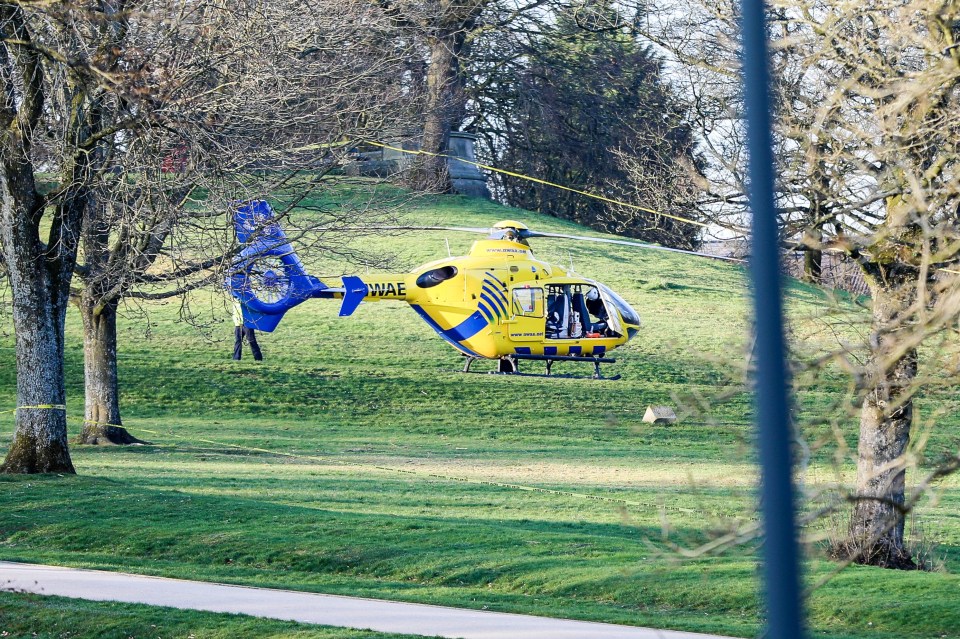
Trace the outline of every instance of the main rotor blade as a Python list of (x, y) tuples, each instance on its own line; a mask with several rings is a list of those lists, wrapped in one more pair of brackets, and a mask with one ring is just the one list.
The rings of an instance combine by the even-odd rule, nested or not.
[(525, 237), (535, 238), (539, 237), (565, 239), (628, 246), (645, 249), (657, 250), (698, 256), (716, 259), (738, 263), (745, 263), (746, 260), (724, 256), (708, 254), (706, 253), (662, 246), (658, 245), (634, 241), (606, 238), (602, 238), (555, 233), (550, 233), (533, 231), (523, 233)]
[[(574, 235), (526, 230), (521, 230), (521, 238), (549, 238), (564, 239), (629, 246), (637, 248), (679, 253), (715, 259), (737, 263), (745, 263), (747, 260), (669, 247), (635, 241)], [(441, 231), (464, 232), (482, 234), (489, 234), (496, 229), (489, 228), (434, 226), (370, 226), (336, 229), (341, 231)]]
[(336, 231), (444, 231), (465, 232), (483, 234), (489, 234), (492, 228), (462, 227), (428, 226), (365, 226), (363, 227), (351, 227), (337, 228)]

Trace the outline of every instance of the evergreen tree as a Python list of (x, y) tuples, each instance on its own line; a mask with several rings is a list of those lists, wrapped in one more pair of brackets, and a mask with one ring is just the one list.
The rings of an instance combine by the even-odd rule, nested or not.
[[(696, 190), (690, 175), (697, 165), (691, 129), (684, 123), (684, 109), (662, 78), (662, 62), (635, 37), (631, 27), (610, 6), (594, 8), (591, 13), (560, 13), (552, 25), (542, 25), (511, 64), (490, 73), (502, 75), (497, 81), (484, 83), (485, 91), (475, 93), (475, 104), (480, 113), (474, 127), (484, 136), (493, 161), (520, 173), (685, 218), (696, 217)], [(509, 204), (539, 211), (597, 228), (678, 247), (697, 247), (700, 227), (510, 176), (495, 176), (499, 193)], [(504, 53), (502, 42), (488, 45), (502, 61)]]

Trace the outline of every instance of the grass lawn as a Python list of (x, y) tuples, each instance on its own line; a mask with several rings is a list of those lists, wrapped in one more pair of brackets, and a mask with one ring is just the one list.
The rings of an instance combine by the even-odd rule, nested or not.
[[(641, 334), (616, 354), (620, 382), (460, 374), (461, 358), (402, 304), (364, 304), (352, 318), (337, 318), (337, 304), (316, 300), (293, 310), (275, 333), (262, 335), (264, 363), (230, 361), (232, 325), (221, 298), (203, 292), (190, 299), (202, 328), (179, 322), (179, 301), (131, 311), (121, 325), (120, 366), (125, 426), (152, 445), (123, 448), (73, 446), (77, 477), (0, 477), (0, 559), (36, 562), (670, 628), (751, 637), (762, 628), (755, 540), (705, 553), (697, 549), (757, 517), (750, 401), (741, 381), (749, 348), (746, 280), (740, 267), (680, 255), (534, 239), (537, 255), (609, 284), (636, 307), (645, 321)], [(951, 477), (919, 505), (912, 538), (940, 569), (932, 572), (902, 573), (859, 567), (846, 568), (812, 592), (808, 604), (813, 637), (890, 639), (960, 636), (960, 490)], [(815, 379), (802, 378), (798, 404), (805, 442), (817, 443), (801, 476), (811, 509), (853, 476), (848, 447), (856, 448), (856, 421), (834, 410), (845, 386), (841, 374), (829, 369)], [(120, 632), (135, 636), (164, 614), (145, 608), (2, 595), (0, 622), (56, 636), (66, 619), (109, 620)], [(790, 285), (791, 330), (797, 344), (815, 354), (834, 333), (855, 334), (865, 311), (810, 286)], [(408, 214), (410, 223), (485, 226), (509, 217), (547, 231), (583, 231), (576, 226), (528, 213), (449, 196), (419, 200)], [(271, 636), (357, 636), (210, 615), (176, 613), (167, 636)], [(473, 238), (435, 232), (366, 241), (369, 249), (390, 251), (407, 268), (447, 254), (464, 254)], [(930, 425), (926, 464), (953, 447), (960, 433), (951, 397), (931, 394), (920, 402), (921, 425)], [(83, 418), (82, 347), (77, 315), (68, 317), (69, 416)], [(16, 405), (12, 340), (8, 324), (0, 341), (0, 410)], [(837, 570), (818, 543), (808, 545), (805, 571), (811, 586)], [(683, 417), (677, 426), (650, 426), (640, 420), (650, 404), (669, 404)], [(305, 256), (321, 274), (349, 270), (322, 256)], [(829, 534), (837, 519), (811, 523), (809, 536)], [(9, 441), (13, 420), (0, 414), (0, 441)]]

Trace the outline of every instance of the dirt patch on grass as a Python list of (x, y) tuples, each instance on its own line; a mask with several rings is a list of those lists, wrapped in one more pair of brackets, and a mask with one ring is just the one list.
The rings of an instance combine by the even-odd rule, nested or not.
[(415, 471), (419, 473), (521, 484), (526, 483), (561, 485), (637, 487), (688, 486), (739, 487), (755, 485), (757, 478), (755, 467), (745, 465), (694, 463), (652, 463), (627, 466), (620, 465), (541, 461), (525, 463), (515, 463), (480, 460), (447, 461), (416, 459), (380, 458), (369, 462), (376, 465)]

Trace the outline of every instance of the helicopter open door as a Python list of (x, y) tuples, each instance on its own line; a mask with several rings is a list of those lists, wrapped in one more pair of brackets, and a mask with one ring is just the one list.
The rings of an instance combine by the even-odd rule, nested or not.
[(574, 340), (607, 337), (617, 337), (623, 334), (623, 327), (616, 309), (604, 292), (604, 287), (595, 282), (583, 281), (547, 285), (545, 333), (544, 337), (549, 340)]

